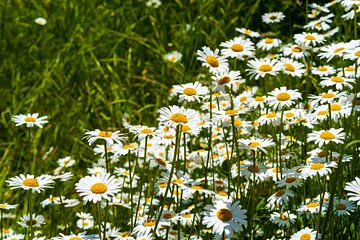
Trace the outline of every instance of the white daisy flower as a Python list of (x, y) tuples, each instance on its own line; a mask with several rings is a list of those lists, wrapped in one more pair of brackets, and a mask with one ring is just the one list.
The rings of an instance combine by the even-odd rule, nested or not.
[(284, 212), (282, 213), (274, 212), (270, 214), (270, 221), (280, 227), (284, 227), (287, 228), (291, 226), (296, 220), (297, 216), (295, 214)]
[(356, 202), (358, 206), (359, 204), (360, 206), (360, 179), (359, 177), (355, 177), (355, 179), (351, 182), (347, 182), (345, 186), (345, 190), (349, 192), (347, 195), (350, 201)]
[(336, 197), (334, 200), (333, 207), (334, 205), (334, 214), (338, 216), (351, 215), (349, 214), (353, 213), (356, 207), (355, 204), (349, 201), (344, 199), (340, 199)]
[(290, 240), (316, 240), (316, 236), (318, 235), (318, 237), (322, 235), (316, 232), (318, 231), (316, 231), (310, 228), (306, 227), (306, 228), (299, 231), (294, 234), (290, 237)]
[(295, 59), (302, 59), (310, 54), (307, 51), (308, 48), (304, 46), (300, 45), (288, 45), (283, 48), (283, 54), (286, 56), (288, 56)]
[(160, 114), (158, 119), (161, 125), (162, 124), (168, 126), (175, 127), (180, 124), (192, 124), (196, 125), (199, 121), (199, 115), (195, 110), (189, 109), (184, 108), (173, 105), (173, 106), (161, 108), (158, 112)]
[(286, 86), (278, 88), (277, 88), (270, 92), (269, 95), (270, 95), (267, 99), (269, 105), (273, 107), (275, 109), (283, 109), (284, 106), (289, 107), (294, 104), (296, 100), (302, 99), (301, 94), (298, 90), (288, 90)]
[(248, 211), (242, 209), (238, 201), (233, 203), (220, 200), (216, 200), (213, 205), (209, 205), (204, 209), (208, 210), (204, 213), (204, 215), (202, 223), (208, 228), (212, 227), (214, 233), (221, 235), (225, 234), (226, 237), (230, 238), (235, 233), (243, 230), (243, 229), (247, 224), (246, 218), (247, 220), (246, 212)]
[(328, 130), (327, 130), (314, 131), (314, 132), (308, 134), (308, 141), (310, 142), (314, 141), (319, 147), (322, 147), (325, 143), (326, 145), (332, 142), (339, 144), (342, 144), (345, 137), (345, 133), (344, 133), (342, 128), (338, 129), (332, 128)]
[(220, 44), (221, 47), (225, 47), (221, 50), (221, 54), (226, 57), (236, 58), (242, 60), (245, 58), (253, 57), (255, 49), (254, 44), (251, 40), (242, 38), (243, 37), (237, 37), (233, 39)]
[(331, 168), (337, 168), (337, 166), (336, 162), (332, 161), (328, 163), (322, 163), (318, 162), (310, 164), (306, 166), (301, 169), (301, 175), (304, 179), (308, 178), (312, 178), (319, 175), (320, 176), (325, 176), (329, 174), (331, 174), (332, 171)]
[(294, 36), (294, 40), (297, 44), (304, 45), (308, 47), (309, 46), (314, 46), (318, 45), (324, 41), (324, 37), (321, 35), (317, 33), (304, 33), (306, 32), (299, 34), (295, 34)]
[(340, 76), (332, 76), (334, 77), (323, 78), (323, 79), (320, 83), (320, 85), (324, 87), (327, 87), (336, 86), (334, 87), (338, 90), (343, 90), (343, 88), (353, 89), (353, 87), (352, 83), (356, 82), (355, 81), (354, 79), (347, 78)]
[(13, 116), (12, 119), (16, 125), (16, 126), (20, 126), (21, 125), (26, 124), (27, 127), (31, 127), (36, 126), (40, 128), (42, 128), (44, 124), (48, 123), (47, 116), (37, 117), (40, 115), (37, 113), (32, 113), (34, 114), (29, 113), (25, 115), (23, 114)]
[(328, 76), (332, 75), (336, 73), (336, 71), (332, 66), (326, 65), (321, 65), (323, 66), (313, 67), (312, 70), (312, 74), (317, 75), (322, 77), (323, 76)]
[(260, 37), (260, 34), (257, 32), (253, 31), (249, 29), (243, 28), (238, 28), (234, 29), (238, 32), (239, 32), (249, 37)]
[(280, 190), (278, 191), (272, 195), (267, 199), (268, 204), (273, 208), (276, 206), (281, 206), (285, 204), (286, 206), (290, 198), (294, 196), (294, 193), (290, 190)]
[(281, 45), (282, 41), (280, 39), (274, 38), (264, 38), (266, 39), (262, 39), (256, 44), (257, 48), (262, 49), (260, 50), (268, 51), (273, 48), (279, 47)]
[(176, 51), (171, 51), (173, 52), (170, 52), (165, 55), (164, 56), (164, 60), (169, 62), (174, 63), (181, 61), (182, 57), (182, 54), (180, 52)]
[(46, 25), (47, 24), (47, 20), (45, 18), (39, 17), (35, 19), (34, 22), (39, 25), (42, 26)]
[(274, 142), (270, 139), (264, 139), (256, 138), (252, 136), (250, 139), (239, 139), (238, 142), (243, 146), (240, 146), (241, 148), (255, 151), (259, 150), (267, 154), (267, 152), (265, 148), (274, 146)]
[(91, 201), (95, 203), (103, 199), (110, 200), (115, 194), (119, 192), (120, 186), (118, 182), (114, 177), (109, 174), (98, 175), (88, 176), (81, 178), (79, 182), (76, 185), (76, 191), (82, 196), (85, 203)]
[(42, 215), (32, 214), (32, 223), (30, 220), (30, 215), (28, 214), (24, 215), (23, 215), (17, 223), (24, 228), (30, 227), (29, 226), (29, 224), (32, 224), (32, 227), (35, 228), (40, 228), (42, 224), (43, 225), (45, 224), (45, 220), (43, 216)]
[(191, 102), (195, 101), (200, 102), (202, 98), (208, 95), (208, 88), (204, 86), (202, 86), (200, 82), (197, 81), (193, 83), (188, 83), (180, 85), (176, 85), (172, 88), (174, 88), (174, 93), (179, 95), (179, 102), (184, 102), (182, 101)]
[(259, 78), (263, 78), (268, 75), (276, 76), (281, 69), (281, 66), (276, 59), (264, 58), (266, 59), (257, 59), (249, 60), (248, 65), (251, 68), (246, 70), (249, 74), (251, 76), (255, 78), (255, 80), (258, 80)]
[(16, 189), (21, 188), (25, 190), (31, 190), (38, 193), (47, 188), (53, 188), (54, 181), (52, 179), (50, 175), (43, 175), (36, 177), (34, 177), (34, 175), (27, 174), (26, 176), (22, 174), (20, 174), (20, 176), (13, 177), (6, 181), (12, 189)]
[(283, 19), (284, 21), (285, 15), (284, 16), (283, 12), (268, 12), (270, 13), (266, 13), (262, 15), (262, 21), (267, 24), (276, 23), (278, 23), (282, 21)]
[(281, 62), (283, 68), (282, 70), (284, 73), (293, 77), (300, 77), (306, 72), (305, 67), (303, 64), (293, 60), (287, 58), (283, 58), (282, 57)]
[(91, 131), (87, 130), (83, 139), (86, 139), (88, 142), (90, 146), (98, 140), (103, 140), (105, 141), (107, 146), (109, 147), (113, 145), (115, 143), (121, 144), (121, 143), (124, 139), (124, 134), (120, 134), (120, 131), (110, 132), (112, 131), (102, 131), (98, 129), (93, 130), (95, 131)]
[(225, 56), (220, 56), (219, 53), (219, 49), (216, 49), (214, 52), (209, 48), (205, 46), (202, 49), (197, 51), (198, 58), (197, 59), (202, 62), (203, 62), (202, 65), (208, 68), (211, 73), (222, 72), (226, 71), (228, 68), (228, 64), (227, 60)]

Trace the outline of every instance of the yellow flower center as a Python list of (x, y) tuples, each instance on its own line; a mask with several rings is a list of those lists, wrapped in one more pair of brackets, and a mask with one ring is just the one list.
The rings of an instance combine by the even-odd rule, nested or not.
[(189, 125), (182, 125), (181, 127), (181, 131), (184, 132), (190, 131), (191, 129)]
[(322, 163), (314, 163), (310, 168), (313, 170), (319, 170), (324, 168), (326, 166)]
[(296, 181), (296, 179), (297, 178), (293, 177), (290, 176), (286, 178), (285, 181), (287, 183), (292, 183)]
[(319, 203), (317, 202), (311, 202), (307, 204), (306, 207), (309, 208), (315, 208), (319, 206)]
[(285, 214), (280, 214), (279, 219), (285, 221), (289, 219), (287, 215)]
[(284, 195), (285, 194), (285, 190), (280, 190), (276, 192), (275, 195), (275, 196), (279, 197)]
[(92, 185), (90, 190), (91, 190), (92, 193), (97, 194), (102, 194), (106, 192), (108, 188), (107, 187), (104, 183), (96, 183)]
[(218, 84), (223, 85), (230, 82), (231, 80), (231, 78), (227, 76), (224, 76), (220, 78), (218, 82)]
[(178, 178), (172, 181), (174, 182), (172, 183), (181, 184), (183, 183), (183, 180), (179, 178)]
[(159, 184), (160, 188), (164, 188), (168, 185), (167, 184), (166, 182), (162, 182)]
[(255, 101), (260, 102), (262, 102), (266, 99), (262, 96), (257, 96), (256, 98), (255, 96)]
[(345, 210), (347, 208), (345, 204), (339, 203), (336, 205), (336, 209), (341, 210)]
[(355, 56), (360, 57), (360, 50), (359, 50), (355, 52)]
[(255, 148), (260, 146), (262, 145), (258, 142), (251, 142), (247, 145), (250, 147)]
[(248, 29), (244, 29), (243, 33), (244, 31), (244, 34), (249, 35), (253, 34), (252, 33), (252, 31)]
[(284, 117), (291, 118), (295, 116), (295, 114), (291, 112), (286, 112), (284, 115), (286, 116)]
[(231, 46), (231, 50), (235, 52), (242, 52), (244, 49), (243, 45), (239, 44), (234, 44)]
[(185, 88), (183, 91), (183, 93), (189, 96), (192, 96), (197, 94), (197, 93), (196, 89), (192, 88)]
[(217, 217), (222, 221), (226, 222), (231, 220), (233, 216), (231, 211), (229, 209), (223, 208), (221, 209), (219, 209), (216, 213)]
[(100, 131), (98, 134), (99, 137), (111, 137), (112, 136), (112, 132), (108, 131)]
[(319, 116), (324, 116), (329, 114), (329, 112), (327, 111), (320, 111), (316, 114)]
[(350, 72), (354, 72), (355, 70), (355, 68), (351, 66), (350, 67), (346, 67), (345, 70), (345, 71)]
[(263, 64), (259, 67), (259, 71), (265, 72), (269, 72), (272, 71), (272, 66), (269, 64)]
[(273, 39), (271, 38), (266, 38), (265, 41), (266, 44), (270, 44), (273, 43)]
[(135, 145), (133, 144), (124, 144), (123, 147), (123, 149), (131, 149), (135, 148)]
[(238, 110), (232, 109), (233, 110), (229, 110), (225, 111), (225, 115), (236, 115), (238, 112)]
[(333, 93), (324, 93), (322, 96), (322, 98), (334, 98), (335, 96), (335, 94)]
[(248, 166), (248, 171), (254, 173), (256, 173), (260, 171), (259, 167), (255, 165), (250, 165), (252, 166)]
[(158, 164), (164, 166), (166, 166), (166, 161), (164, 159), (160, 158), (157, 158), (155, 159)]
[(334, 103), (333, 105), (332, 103), (330, 107), (331, 111), (340, 111), (342, 109), (342, 105), (340, 104), (339, 104)]
[(321, 135), (320, 133), (320, 138), (327, 140), (330, 140), (335, 139), (336, 136), (332, 133), (329, 131), (324, 131)]
[(24, 121), (29, 123), (30, 122), (34, 123), (35, 121), (36, 123), (36, 119), (32, 117), (26, 117), (24, 120)]
[(271, 112), (267, 114), (266, 117), (269, 118), (273, 118), (277, 117), (277, 114), (275, 112)]
[(338, 83), (340, 83), (344, 82), (344, 79), (342, 77), (336, 76), (337, 77), (333, 77), (332, 76), (331, 81)]
[(156, 225), (156, 221), (154, 220), (148, 220), (144, 222), (143, 226), (146, 227), (152, 227)]
[(300, 240), (310, 240), (311, 239), (311, 235), (309, 233), (305, 233), (300, 236)]
[(328, 71), (328, 67), (324, 66), (320, 66), (318, 69), (319, 71), (324, 72)]
[(310, 34), (309, 34), (305, 36), (305, 39), (311, 41), (312, 41), (316, 40), (315, 36), (314, 36)]
[(206, 61), (210, 66), (214, 67), (218, 67), (219, 65), (219, 60), (214, 56), (208, 56), (206, 57)]
[(247, 100), (247, 96), (243, 96), (239, 99), (240, 101), (241, 102), (245, 102)]
[(280, 101), (285, 101), (289, 100), (291, 96), (289, 96), (291, 95), (285, 92), (278, 94), (276, 97), (277, 100)]
[(180, 113), (177, 113), (173, 114), (170, 118), (170, 120), (174, 121), (172, 122), (181, 123), (187, 123), (188, 121), (187, 117), (184, 114)]
[(218, 194), (220, 196), (224, 196), (225, 197), (229, 195), (227, 193), (223, 191), (219, 191)]
[(297, 52), (302, 52), (302, 48), (298, 47), (292, 47), (291, 50), (292, 52), (296, 52), (299, 53)]
[(343, 47), (339, 47), (341, 48), (336, 48), (334, 51), (334, 53), (338, 53), (346, 49)]
[(39, 185), (38, 181), (36, 180), (38, 179), (28, 178), (30, 179), (26, 179), (23, 181), (23, 185), (29, 187), (38, 187)]
[(189, 213), (185, 213), (187, 214), (183, 214), (182, 217), (187, 219), (191, 218), (191, 214)]
[(0, 204), (0, 209), (6, 209), (7, 208), (7, 204)]
[(164, 215), (163, 213), (163, 218), (168, 219), (172, 219), (173, 217), (174, 216), (170, 213), (165, 213)]
[(153, 130), (149, 128), (144, 128), (146, 129), (142, 129), (141, 132), (141, 133), (146, 134), (152, 134), (153, 132)]
[(198, 185), (193, 185), (191, 188), (195, 190), (203, 190), (204, 188), (202, 186)]
[(70, 237), (69, 240), (82, 240), (83, 238), (75, 236), (74, 237)]
[(288, 63), (284, 64), (285, 71), (286, 70), (291, 72), (295, 72), (296, 69), (295, 69), (294, 65)]

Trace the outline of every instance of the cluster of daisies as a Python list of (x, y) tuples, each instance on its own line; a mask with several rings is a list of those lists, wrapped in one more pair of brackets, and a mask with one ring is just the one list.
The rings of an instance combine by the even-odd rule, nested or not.
[[(87, 169), (79, 169), (90, 162), (81, 162), (69, 156), (58, 159), (56, 168), (49, 174), (35, 175), (37, 162), (29, 162), (29, 169), (18, 176), (11, 176), (6, 181), (11, 190), (24, 192), (24, 202), (18, 206), (0, 202), (1, 222), (1, 239), (142, 239), (289, 239), (293, 240), (316, 239), (345, 239), (356, 226), (351, 220), (353, 216), (359, 216), (360, 194), (360, 178), (356, 176), (359, 166), (358, 129), (360, 118), (359, 84), (357, 80), (360, 57), (360, 41), (334, 42), (330, 40), (339, 30), (331, 27), (332, 8), (340, 3), (345, 9), (347, 18), (356, 13), (357, 1), (342, 0), (322, 5), (312, 4), (306, 31), (295, 35), (292, 43), (284, 43), (282, 39), (266, 36), (246, 28), (236, 28), (237, 36), (220, 44), (220, 49), (212, 50), (206, 46), (197, 51), (198, 59), (208, 71), (207, 80), (173, 86), (170, 92), (172, 105), (159, 109), (158, 126), (134, 125), (125, 119), (121, 131), (98, 129), (85, 131), (83, 138), (93, 149), (95, 158)], [(41, 127), (48, 122), (47, 117), (36, 114), (14, 115), (13, 120), (16, 126)], [(263, 14), (262, 20), (271, 27), (286, 18), (281, 12)], [(163, 58), (174, 64), (182, 59), (181, 53), (171, 52)], [(21, 207), (28, 213), (19, 217), (6, 212)], [(43, 191), (49, 196), (40, 201), (41, 209), (35, 206)], [(5, 226), (12, 218), (17, 218), (17, 225)]]

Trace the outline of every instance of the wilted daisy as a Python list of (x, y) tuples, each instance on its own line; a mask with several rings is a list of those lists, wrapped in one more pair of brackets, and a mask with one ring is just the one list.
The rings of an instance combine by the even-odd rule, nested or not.
[(214, 233), (221, 235), (223, 234), (230, 238), (235, 233), (243, 230), (243, 227), (247, 225), (247, 220), (246, 212), (248, 211), (242, 209), (238, 201), (234, 202), (234, 203), (222, 201), (223, 200), (216, 200), (213, 205), (209, 205), (205, 207), (206, 211), (204, 215), (202, 223), (208, 228), (212, 227)]
[(262, 21), (267, 24), (276, 23), (278, 23), (282, 21), (285, 17), (285, 15), (281, 12), (268, 12), (270, 13), (266, 13), (262, 15)]
[(173, 51), (168, 53), (164, 56), (164, 60), (168, 61), (169, 62), (174, 63), (179, 62), (182, 58), (182, 54), (180, 52), (176, 51)]
[(257, 80), (264, 77), (268, 75), (276, 76), (281, 69), (281, 66), (276, 59), (272, 59), (266, 58), (264, 59), (257, 59), (249, 60), (248, 65), (250, 69), (245, 70), (250, 73), (248, 74), (253, 77)]
[(183, 108), (174, 105), (169, 107), (164, 107), (159, 110), (159, 115), (160, 113), (158, 120), (159, 120), (161, 124), (170, 126), (175, 127), (180, 124), (194, 124), (196, 125), (199, 121), (198, 115), (199, 115), (195, 110)]
[(317, 235), (318, 237), (319, 235), (320, 238), (321, 234), (317, 233), (318, 232), (310, 228), (306, 227), (306, 228), (299, 231), (292, 235), (291, 234), (290, 240), (316, 240)]
[(93, 130), (95, 131), (91, 131), (87, 130), (85, 133), (85, 136), (82, 138), (88, 140), (90, 146), (98, 140), (103, 140), (105, 141), (107, 146), (109, 147), (113, 145), (116, 141), (116, 143), (121, 143), (124, 139), (124, 134), (120, 134), (120, 131), (110, 132), (112, 131), (102, 131), (98, 129)]
[(297, 217), (295, 214), (284, 212), (282, 213), (274, 212), (270, 214), (270, 221), (277, 225), (277, 226), (282, 227), (286, 227), (286, 228), (290, 227), (291, 224), (295, 222)]
[(313, 131), (315, 132), (313, 132), (308, 134), (308, 141), (310, 142), (314, 141), (319, 147), (322, 147), (325, 143), (326, 145), (332, 142), (339, 144), (342, 144), (345, 137), (345, 133), (344, 133), (342, 128), (338, 129), (332, 128), (328, 130)]
[(327, 87), (336, 86), (334, 87), (338, 90), (343, 90), (346, 86), (346, 88), (353, 89), (353, 87), (352, 83), (356, 82), (355, 81), (354, 79), (347, 78), (340, 76), (334, 76), (332, 77), (324, 78), (320, 83), (321, 86)]
[(248, 39), (245, 39), (241, 37), (237, 37), (233, 39), (222, 43), (221, 42), (220, 46), (224, 47), (221, 51), (222, 55), (227, 57), (236, 58), (242, 60), (242, 59), (252, 57), (254, 54), (255, 48), (253, 42)]
[(297, 44), (308, 46), (315, 46), (323, 42), (324, 41), (324, 37), (321, 35), (317, 33), (305, 33), (305, 32), (303, 33), (294, 35), (294, 39)]
[(13, 177), (6, 181), (12, 189), (16, 189), (21, 188), (25, 190), (31, 190), (38, 193), (47, 188), (52, 188), (54, 183), (51, 176), (47, 175), (43, 175), (36, 177), (34, 177), (34, 175), (27, 174), (26, 176), (22, 174), (20, 174), (20, 176)]
[(114, 177), (109, 174), (98, 175), (88, 176), (81, 178), (79, 182), (76, 185), (76, 189), (83, 198), (85, 202), (91, 201), (95, 203), (104, 199), (109, 200), (118, 192), (120, 188), (120, 184), (118, 182)]
[(202, 98), (208, 94), (208, 88), (201, 85), (201, 83), (196, 81), (197, 82), (192, 83), (188, 83), (180, 85), (175, 85), (174, 87), (174, 91), (178, 96), (179, 94), (179, 101), (182, 102), (184, 101), (191, 102), (195, 101), (200, 102)]
[(345, 190), (349, 192), (347, 195), (350, 201), (356, 202), (358, 206), (359, 204), (360, 206), (360, 179), (359, 177), (355, 177), (355, 179), (351, 182), (347, 182), (345, 186)]
[(202, 62), (203, 62), (202, 65), (209, 68), (210, 73), (222, 72), (227, 70), (228, 68), (228, 63), (226, 57), (222, 56), (219, 55), (219, 49), (217, 49), (213, 52), (210, 48), (206, 47), (203, 47), (202, 50), (198, 50), (197, 53), (198, 57), (197, 59)]
[(256, 46), (260, 49), (263, 50), (267, 51), (273, 48), (279, 47), (281, 45), (282, 41), (280, 39), (274, 38), (266, 38), (259, 41)]
[(21, 125), (26, 124), (27, 127), (31, 127), (36, 126), (40, 128), (42, 128), (44, 124), (48, 123), (47, 116), (38, 117), (40, 116), (39, 115), (38, 113), (32, 113), (34, 114), (29, 113), (25, 115), (23, 114), (13, 116), (12, 119), (16, 125), (16, 126), (20, 126)]
[(290, 90), (289, 90), (286, 86), (275, 89), (268, 94), (271, 95), (267, 98), (268, 104), (274, 108), (275, 109), (282, 109), (284, 106), (289, 107), (294, 104), (296, 100), (301, 99), (301, 95), (298, 90)]

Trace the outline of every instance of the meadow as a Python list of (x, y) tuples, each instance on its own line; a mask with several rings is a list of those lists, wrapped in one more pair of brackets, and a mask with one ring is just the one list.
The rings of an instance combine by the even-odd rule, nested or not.
[(49, 1), (4, 0), (0, 4), (0, 133), (0, 240), (33, 239), (142, 239), (289, 239), (293, 240), (328, 239), (359, 239), (360, 205), (359, 127), (360, 123), (360, 86), (357, 73), (360, 60), (360, 43), (357, 30), (360, 0), (321, 1), (203, 0), (172, 1), (146, 0), (101, 1), (67, 0)]

